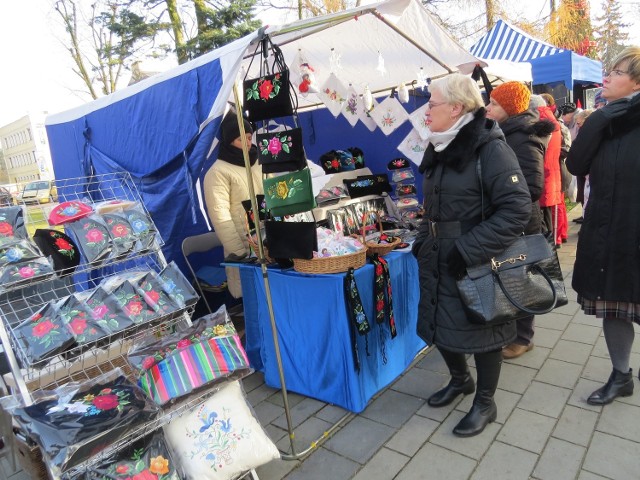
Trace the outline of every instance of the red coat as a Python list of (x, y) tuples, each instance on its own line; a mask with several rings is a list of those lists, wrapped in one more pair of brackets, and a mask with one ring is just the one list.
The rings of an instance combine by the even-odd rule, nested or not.
[(541, 207), (553, 206), (562, 203), (563, 199), (561, 184), (561, 175), (559, 162), (562, 138), (559, 124), (550, 108), (546, 106), (542, 106), (538, 108), (540, 115), (540, 120), (546, 119), (552, 122), (555, 128), (551, 135), (544, 157), (544, 185), (539, 202)]

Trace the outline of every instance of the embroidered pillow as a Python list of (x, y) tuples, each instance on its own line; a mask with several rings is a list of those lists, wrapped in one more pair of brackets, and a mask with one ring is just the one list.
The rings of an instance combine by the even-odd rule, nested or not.
[(185, 479), (196, 480), (226, 480), (276, 459), (280, 458), (279, 452), (273, 443), (267, 436), (250, 409), (239, 381), (234, 381), (224, 385), (221, 389), (192, 411), (174, 419), (164, 427), (165, 437), (168, 445), (180, 460)]

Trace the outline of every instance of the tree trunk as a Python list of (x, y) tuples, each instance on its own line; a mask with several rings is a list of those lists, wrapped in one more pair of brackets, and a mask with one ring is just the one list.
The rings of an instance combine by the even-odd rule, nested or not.
[(178, 11), (177, 0), (165, 0), (174, 37), (176, 48), (176, 53), (179, 65), (188, 61), (188, 59), (180, 15)]
[(206, 21), (206, 16), (205, 12), (206, 6), (204, 0), (193, 0), (194, 8), (195, 6), (195, 11), (197, 27), (198, 35), (202, 35), (206, 29), (207, 26)]

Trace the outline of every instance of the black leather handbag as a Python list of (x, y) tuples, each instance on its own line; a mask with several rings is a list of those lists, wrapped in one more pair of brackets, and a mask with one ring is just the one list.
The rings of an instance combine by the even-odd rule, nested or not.
[[(557, 307), (568, 304), (562, 273), (556, 251), (551, 246), (543, 234), (523, 235), (500, 254), (495, 256), (487, 263), (467, 268), (467, 274), (456, 283), (463, 306), (468, 314), (470, 322), (480, 324), (498, 324), (532, 315), (545, 314)], [(484, 197), (480, 158), (477, 158), (476, 168), (481, 190), (482, 212), (484, 221)]]
[(487, 263), (467, 268), (467, 274), (457, 284), (461, 299), (472, 323), (487, 324), (498, 324), (532, 315), (544, 314), (568, 302), (557, 254), (542, 234), (536, 234), (519, 237), (516, 242)]

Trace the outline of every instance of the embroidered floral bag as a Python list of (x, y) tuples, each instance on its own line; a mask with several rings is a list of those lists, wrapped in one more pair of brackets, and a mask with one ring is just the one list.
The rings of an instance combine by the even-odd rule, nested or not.
[[(252, 122), (273, 118), (288, 116), (292, 115), (294, 111), (291, 95), (291, 86), (289, 76), (289, 70), (286, 65), (282, 52), (278, 46), (273, 44), (267, 35), (257, 48), (252, 61), (260, 49), (261, 62), (260, 67), (260, 76), (256, 78), (247, 78), (243, 81), (244, 103), (244, 108), (247, 112), (248, 119)], [(267, 60), (269, 48), (273, 51), (274, 60), (269, 74)], [(250, 63), (248, 70), (252, 67)]]
[(262, 133), (257, 133), (256, 135), (258, 150), (258, 160), (262, 167), (263, 174), (286, 172), (301, 170), (306, 166), (306, 158), (303, 145), (302, 128), (294, 128), (286, 130)]
[(315, 200), (312, 187), (311, 176), (309, 168), (304, 168), (302, 170), (271, 178), (264, 179), (263, 184), (266, 204), (271, 213), (275, 217), (293, 214), (311, 210), (317, 206)]

